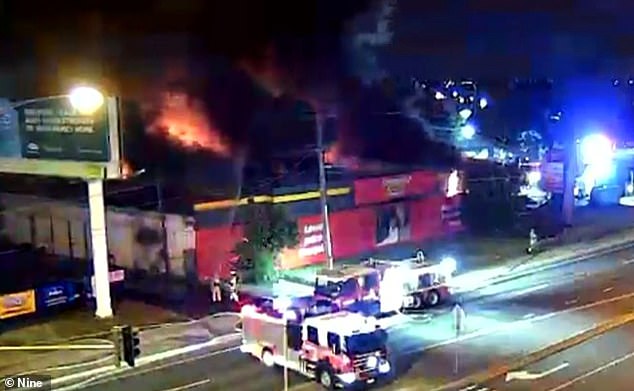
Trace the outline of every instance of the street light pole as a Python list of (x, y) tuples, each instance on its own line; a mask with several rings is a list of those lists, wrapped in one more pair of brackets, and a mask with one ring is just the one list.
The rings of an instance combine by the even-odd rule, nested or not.
[(316, 120), (317, 146), (317, 156), (319, 164), (319, 187), (321, 207), (321, 212), (323, 232), (323, 240), (329, 269), (334, 269), (334, 260), (329, 219), (327, 197), (327, 187), (325, 165), (325, 151), (323, 138), (323, 126), (324, 118), (320, 113), (316, 113)]

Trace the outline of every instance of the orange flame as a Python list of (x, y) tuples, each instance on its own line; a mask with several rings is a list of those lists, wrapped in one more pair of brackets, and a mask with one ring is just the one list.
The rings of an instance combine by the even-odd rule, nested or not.
[(208, 116), (200, 103), (192, 100), (185, 93), (163, 93), (159, 114), (150, 127), (151, 131), (162, 134), (170, 140), (188, 149), (200, 149), (210, 151), (221, 156), (227, 156), (230, 152), (230, 146), (223, 138), (220, 132)]
[(123, 160), (121, 163), (121, 173), (123, 178), (126, 179), (130, 177), (134, 174), (134, 170), (130, 163), (127, 161)]

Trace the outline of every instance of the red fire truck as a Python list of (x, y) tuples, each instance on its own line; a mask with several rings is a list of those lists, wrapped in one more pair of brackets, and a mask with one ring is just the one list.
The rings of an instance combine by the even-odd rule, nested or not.
[(365, 301), (378, 301), (381, 308), (380, 312), (390, 312), (402, 309), (417, 309), (435, 306), (451, 298), (450, 280), (456, 269), (456, 261), (452, 258), (445, 258), (442, 262), (434, 264), (425, 261), (424, 254), (420, 251), (415, 258), (395, 261), (371, 259), (358, 266), (339, 265), (333, 269), (324, 270), (317, 274), (315, 285), (315, 296), (332, 300), (342, 309), (349, 308), (357, 303)]
[(328, 389), (364, 384), (371, 384), (391, 373), (391, 367), (387, 357), (386, 348), (387, 334), (374, 318), (343, 311), (307, 318), (299, 322), (291, 320), (287, 317), (277, 317), (264, 313), (254, 306), (245, 306), (242, 310), (242, 341), (241, 351), (260, 359), (266, 366), (285, 366), (289, 369), (315, 380)]

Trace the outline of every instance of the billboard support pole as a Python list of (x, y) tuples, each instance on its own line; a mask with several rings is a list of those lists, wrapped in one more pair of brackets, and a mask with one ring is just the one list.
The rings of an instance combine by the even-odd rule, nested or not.
[(91, 241), (92, 245), (92, 258), (94, 274), (94, 290), (93, 294), (95, 298), (96, 306), (95, 314), (97, 318), (107, 319), (113, 317), (113, 312), (111, 302), (108, 259), (108, 252), (106, 222), (106, 218), (104, 202), (103, 183), (103, 179), (90, 179), (88, 183), (89, 213)]

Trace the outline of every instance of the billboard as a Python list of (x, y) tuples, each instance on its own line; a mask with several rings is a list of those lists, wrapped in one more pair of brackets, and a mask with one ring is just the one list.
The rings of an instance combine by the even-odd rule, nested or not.
[(0, 172), (84, 178), (115, 178), (120, 176), (120, 152), (118, 102), (115, 98), (108, 98), (103, 106), (91, 115), (82, 114), (73, 108), (65, 96), (30, 100), (19, 103), (13, 103), (6, 99), (0, 99)]

